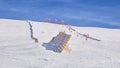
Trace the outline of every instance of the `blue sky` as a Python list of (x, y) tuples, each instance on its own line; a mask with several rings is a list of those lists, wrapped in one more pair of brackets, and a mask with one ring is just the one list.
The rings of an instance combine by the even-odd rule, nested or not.
[(85, 26), (96, 27), (113, 28), (120, 28), (120, 0), (0, 0), (0, 18), (14, 19), (21, 20), (26, 20), (28, 19), (36, 21), (43, 21), (45, 17), (46, 18), (50, 18), (52, 22), (54, 19), (58, 19), (59, 23), (62, 20), (64, 20), (66, 25), (67, 24), (78, 26)]

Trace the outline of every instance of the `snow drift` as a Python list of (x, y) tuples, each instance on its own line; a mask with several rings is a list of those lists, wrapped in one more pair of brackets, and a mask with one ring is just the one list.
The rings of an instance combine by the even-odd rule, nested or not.
[[(81, 36), (77, 36), (77, 34), (73, 32), (70, 32), (66, 26), (55, 24), (41, 22), (37, 22), (31, 21), (31, 23), (33, 31), (33, 37), (37, 38), (39, 42), (37, 43), (32, 39), (31, 38), (31, 34), (29, 24), (25, 21), (14, 20), (4, 19), (0, 19), (0, 68), (120, 68), (120, 29), (111, 29), (87, 27), (77, 27), (71, 26), (79, 32), (84, 33), (89, 33), (90, 36), (101, 39), (103, 41), (98, 42), (93, 40), (87, 39), (89, 40), (85, 40), (85, 38)], [(48, 42), (61, 31), (63, 32), (64, 31), (72, 35), (72, 37), (70, 41), (69, 46), (70, 47), (72, 51), (69, 53), (64, 53), (66, 52), (61, 53), (57, 53), (53, 51), (49, 50), (46, 50), (45, 47), (42, 46), (43, 44)]]

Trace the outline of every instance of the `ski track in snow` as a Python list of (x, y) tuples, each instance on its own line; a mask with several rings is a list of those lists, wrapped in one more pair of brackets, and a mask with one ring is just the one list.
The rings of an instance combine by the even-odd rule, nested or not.
[[(29, 26), (27, 22), (25, 21), (14, 20), (4, 19), (0, 19), (0, 68), (120, 68), (120, 29), (108, 29), (102, 28), (84, 27), (77, 27), (71, 26), (79, 32), (84, 33), (89, 33), (90, 37), (91, 36), (99, 39), (103, 41), (98, 42), (93, 40), (87, 39), (89, 40), (85, 40), (85, 38), (80, 36), (78, 38), (74, 32), (69, 32), (65, 25), (51, 24), (50, 23), (38, 22), (31, 21), (31, 23), (33, 30), (34, 37), (38, 39), (39, 43), (35, 43), (34, 40), (31, 39), (30, 34)], [(53, 37), (57, 35), (60, 31), (66, 31), (66, 33), (71, 34), (72, 34), (72, 37), (69, 43), (69, 46), (72, 51), (69, 53), (64, 52), (62, 53), (56, 53), (50, 50), (46, 50), (45, 47), (41, 46), (44, 44), (42, 43), (48, 43), (52, 38)]]

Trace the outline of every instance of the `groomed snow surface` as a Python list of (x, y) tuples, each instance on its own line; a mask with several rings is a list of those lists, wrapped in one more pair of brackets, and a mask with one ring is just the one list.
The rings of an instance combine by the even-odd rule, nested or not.
[[(14, 20), (4, 19), (0, 19), (0, 68), (120, 68), (120, 29), (108, 29), (104, 28), (86, 27), (76, 27), (72, 26), (72, 28), (76, 29), (78, 32), (88, 34), (93, 37), (96, 38), (100, 39), (102, 41), (96, 41), (88, 39), (89, 40), (85, 40), (85, 38), (81, 36), (77, 36), (75, 32), (70, 32), (65, 24), (64, 26), (62, 25), (54, 24), (42, 22), (37, 22), (31, 21), (31, 24), (33, 28), (33, 36), (39, 40), (39, 43), (35, 43), (35, 42), (30, 36), (30, 29), (29, 24), (25, 21)], [(65, 51), (61, 53), (57, 53), (51, 50), (47, 50), (43, 45), (48, 43), (51, 39), (57, 35), (60, 31), (64, 31), (67, 33), (72, 35), (72, 37), (69, 43), (69, 47), (71, 50), (71, 52), (69, 53), (65, 52)]]

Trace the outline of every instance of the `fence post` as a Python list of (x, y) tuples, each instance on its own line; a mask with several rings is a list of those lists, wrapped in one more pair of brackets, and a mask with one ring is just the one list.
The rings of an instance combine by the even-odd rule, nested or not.
[(86, 34), (85, 37), (86, 40), (88, 40), (89, 36), (89, 34)]
[(56, 18), (54, 21), (55, 24), (58, 24), (58, 20)]
[(46, 18), (45, 17), (44, 22), (46, 22), (50, 23), (50, 18)]

